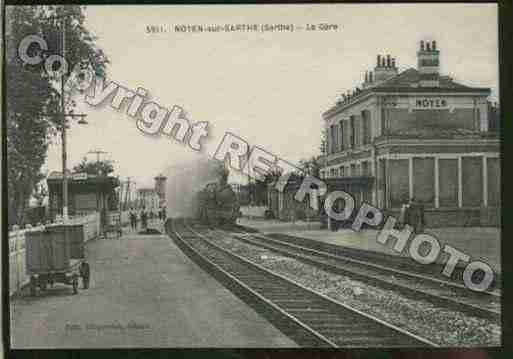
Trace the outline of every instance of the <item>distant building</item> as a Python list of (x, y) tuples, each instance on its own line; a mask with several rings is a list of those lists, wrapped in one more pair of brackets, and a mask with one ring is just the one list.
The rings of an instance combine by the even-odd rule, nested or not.
[(155, 190), (159, 198), (159, 207), (165, 207), (166, 205), (166, 187), (167, 177), (166, 177), (162, 174), (161, 174), (154, 178), (155, 182)]
[[(94, 176), (83, 173), (68, 173), (68, 212), (70, 216), (80, 215), (103, 210), (112, 210), (116, 209), (115, 192), (115, 188), (119, 186), (119, 181), (117, 178), (108, 176)], [(55, 171), (50, 173), (47, 179), (47, 183), (49, 192), (49, 212), (52, 219), (57, 215), (62, 215), (62, 186), (63, 188), (62, 172)]]
[[(349, 177), (370, 177), (372, 183), (353, 190), (352, 194), (357, 202), (365, 201), (393, 213), (412, 197), (423, 203), (427, 209), (426, 218), (428, 225), (436, 226), (451, 225), (496, 225), (500, 219), (500, 143), (498, 133), (498, 108), (490, 109), (488, 98), (491, 89), (471, 87), (455, 82), (451, 77), (440, 74), (440, 52), (435, 41), (429, 42), (421, 41), (417, 54), (418, 66), (399, 72), (394, 57), (378, 55), (374, 72), (366, 72), (361, 88), (343, 95), (337, 103), (323, 114), (325, 133), (326, 152), (322, 158), (321, 177), (343, 183)], [(490, 113), (494, 114), (493, 120), (488, 117)]]
[(139, 188), (138, 191), (138, 198), (139, 206), (140, 208), (144, 208), (147, 210), (157, 210), (159, 207), (160, 202), (160, 198), (157, 192), (154, 188)]

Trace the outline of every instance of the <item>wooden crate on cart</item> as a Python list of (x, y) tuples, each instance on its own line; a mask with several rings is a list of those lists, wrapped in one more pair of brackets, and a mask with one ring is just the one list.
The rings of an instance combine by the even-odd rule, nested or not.
[(37, 287), (45, 291), (48, 285), (53, 286), (54, 283), (60, 283), (71, 285), (75, 294), (78, 292), (78, 279), (80, 275), (80, 266), (82, 263), (83, 253), (83, 249), (76, 249), (80, 246), (80, 241), (74, 238), (74, 233), (79, 231), (75, 228), (62, 225), (46, 226), (43, 230), (27, 232), (25, 239), (26, 243), (26, 270), (27, 274), (30, 278), (30, 290), (32, 295), (35, 295)]

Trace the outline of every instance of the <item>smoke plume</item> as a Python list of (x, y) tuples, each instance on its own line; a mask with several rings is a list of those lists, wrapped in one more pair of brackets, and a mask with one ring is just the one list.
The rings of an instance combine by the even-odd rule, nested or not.
[(166, 169), (164, 173), (167, 177), (166, 192), (167, 207), (166, 212), (168, 217), (189, 217), (194, 216), (196, 212), (195, 197), (197, 191), (201, 190), (209, 183), (218, 181), (224, 169), (224, 164), (216, 160), (203, 157), (198, 157), (178, 165), (174, 165)]

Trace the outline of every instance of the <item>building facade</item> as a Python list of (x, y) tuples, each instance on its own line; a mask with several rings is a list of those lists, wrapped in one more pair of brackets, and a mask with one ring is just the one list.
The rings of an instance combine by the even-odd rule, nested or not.
[(357, 202), (365, 201), (393, 213), (412, 198), (425, 204), (427, 225), (435, 226), (456, 225), (497, 225), (500, 218), (500, 143), (495, 118), (490, 118), (491, 106), (488, 100), (490, 89), (470, 87), (456, 82), (451, 78), (440, 74), (440, 53), (435, 42), (421, 42), (417, 53), (418, 67), (399, 72), (394, 57), (378, 55), (374, 70), (365, 74), (361, 87), (345, 95), (323, 114), (325, 134), (325, 152), (322, 158), (321, 178), (342, 181), (349, 177), (361, 176), (373, 178), (373, 184), (351, 193)]

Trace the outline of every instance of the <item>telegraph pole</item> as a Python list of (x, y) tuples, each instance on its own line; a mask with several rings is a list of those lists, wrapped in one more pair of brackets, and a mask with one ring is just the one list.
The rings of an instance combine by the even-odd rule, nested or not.
[(126, 180), (127, 186), (125, 195), (124, 208), (126, 211), (127, 203), (128, 199), (130, 190), (130, 182), (131, 178), (129, 177), (127, 177), (127, 182)]
[[(64, 84), (64, 73), (61, 77), (61, 110), (63, 115), (62, 122), (61, 140), (62, 144), (62, 157), (63, 179), (63, 220), (66, 224), (68, 220), (68, 194), (67, 171), (67, 157), (66, 124), (65, 107)], [(66, 28), (67, 22), (65, 17), (62, 23), (62, 56), (65, 60), (66, 34)]]

